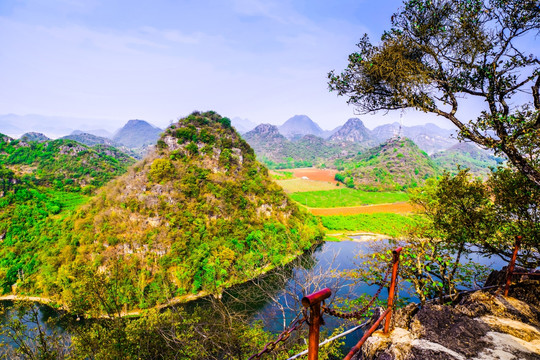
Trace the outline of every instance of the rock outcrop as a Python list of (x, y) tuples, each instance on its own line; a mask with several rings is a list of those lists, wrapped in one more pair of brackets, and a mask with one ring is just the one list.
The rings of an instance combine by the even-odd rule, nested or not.
[(504, 359), (509, 360), (540, 360), (540, 288), (538, 281), (525, 280), (514, 287), (508, 297), (495, 293), (479, 291), (465, 295), (456, 303), (448, 305), (428, 304), (421, 308), (414, 303), (396, 312), (394, 329), (388, 336), (379, 331), (375, 332), (364, 345), (357, 359), (372, 360), (411, 360), (415, 359), (470, 360)]

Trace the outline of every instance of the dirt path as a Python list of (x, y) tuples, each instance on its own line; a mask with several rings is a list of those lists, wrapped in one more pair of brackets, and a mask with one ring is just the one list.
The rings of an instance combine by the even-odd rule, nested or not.
[(410, 213), (414, 211), (414, 207), (408, 203), (405, 202), (401, 203), (381, 204), (361, 206), (351, 207), (327, 208), (307, 208), (312, 214), (320, 216), (337, 215), (350, 215), (361, 214), (384, 213), (390, 213), (405, 214)]

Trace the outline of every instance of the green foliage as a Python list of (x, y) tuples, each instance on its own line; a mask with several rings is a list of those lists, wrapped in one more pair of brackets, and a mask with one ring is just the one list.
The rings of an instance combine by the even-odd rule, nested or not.
[(488, 268), (470, 261), (460, 263), (455, 267), (455, 252), (447, 248), (445, 242), (437, 239), (410, 237), (402, 241), (385, 243), (381, 242), (373, 245), (371, 250), (359, 256), (361, 262), (358, 269), (348, 272), (349, 276), (358, 281), (373, 283), (381, 282), (381, 274), (385, 273), (388, 267), (392, 263), (393, 257), (392, 251), (399, 246), (403, 246), (400, 258), (399, 277), (401, 281), (398, 284), (400, 291), (406, 291), (411, 295), (419, 298), (421, 303), (425, 304), (426, 300), (436, 297), (442, 297), (446, 295), (455, 295), (457, 288), (475, 288), (482, 284), (489, 272)]
[[(538, 146), (538, 124), (540, 120), (540, 62), (537, 54), (528, 52), (526, 37), (531, 41), (540, 29), (538, 0), (479, 1), (463, 0), (408, 0), (391, 18), (392, 27), (383, 34), (379, 43), (373, 44), (365, 34), (358, 44), (359, 50), (348, 57), (349, 64), (339, 75), (332, 71), (328, 75), (330, 89), (348, 98), (348, 103), (355, 105), (363, 113), (411, 108), (444, 117), (458, 127), (460, 136), (506, 156), (516, 169), (540, 186), (540, 171), (537, 165), (537, 156), (531, 157), (529, 152), (531, 140)], [(462, 111), (472, 99), (486, 104), (486, 110)], [(530, 94), (529, 98), (515, 96), (523, 92)]]
[(4, 359), (66, 359), (69, 352), (69, 337), (58, 330), (59, 322), (54, 317), (50, 317), (42, 313), (39, 305), (25, 302), (18, 302), (12, 307), (8, 308), (0, 307), (0, 314), (2, 318), (2, 322), (0, 325), (0, 356)]
[(402, 202), (407, 201), (409, 197), (405, 192), (369, 192), (347, 188), (343, 189), (339, 189), (322, 191), (313, 191), (289, 194), (293, 200), (309, 207), (322, 208), (345, 207), (365, 205), (389, 203)]
[(275, 162), (271, 160), (264, 158), (263, 157), (262, 161), (265, 166), (269, 169), (291, 169), (307, 167), (312, 167), (313, 163), (309, 161), (299, 160), (293, 160), (292, 158), (285, 162)]
[(432, 223), (432, 227), (437, 233), (437, 237), (443, 238), (447, 243), (462, 252), (465, 244), (473, 239), (477, 242), (485, 242), (493, 235), (494, 227), (492, 206), (486, 186), (480, 179), (471, 179), (467, 170), (462, 170), (455, 176), (445, 173), (438, 182), (429, 181), (424, 188), (411, 191), (411, 202), (421, 207)]
[(343, 171), (337, 174), (335, 178), (350, 188), (355, 188), (367, 191), (386, 191), (393, 190), (402, 191), (410, 188), (414, 188), (423, 183), (425, 179), (436, 176), (439, 172), (437, 167), (426, 154), (419, 149), (410, 139), (392, 139), (387, 142), (344, 161), (342, 165)]
[(71, 140), (60, 139), (55, 141), (21, 143), (18, 139), (8, 143), (4, 142), (0, 144), (0, 160), (0, 164), (27, 175), (28, 181), (36, 185), (52, 186), (58, 190), (71, 191), (80, 191), (84, 185), (89, 184), (98, 187), (106, 183), (116, 176), (124, 173), (129, 165), (133, 164), (135, 160), (114, 148), (103, 146), (91, 148)]
[(175, 174), (175, 170), (174, 166), (170, 160), (166, 159), (156, 159), (152, 162), (149, 173), (150, 179), (156, 182), (160, 182), (164, 180), (168, 180), (172, 178)]
[(434, 162), (440, 169), (448, 172), (453, 175), (457, 174), (461, 168), (467, 168), (472, 175), (479, 176), (486, 178), (491, 174), (491, 169), (496, 167), (501, 164), (504, 160), (488, 153), (484, 152), (468, 143), (461, 143), (445, 151), (434, 154), (431, 156)]
[(522, 236), (522, 251), (518, 260), (525, 266), (534, 267), (540, 263), (538, 256), (540, 240), (540, 210), (538, 206), (540, 202), (540, 187), (531, 181), (524, 175), (509, 168), (500, 168), (494, 172), (488, 182), (490, 194), (494, 200), (495, 219), (499, 229), (495, 239), (493, 239), (486, 244), (486, 250), (490, 253), (501, 253), (501, 250), (506, 248), (505, 254), (508, 259), (510, 254), (511, 240), (516, 236)]
[(293, 179), (294, 177), (292, 172), (286, 171), (277, 171), (272, 174), (271, 175), (274, 180), (280, 180)]
[(342, 215), (322, 216), (320, 218), (322, 223), (325, 228), (335, 231), (348, 231), (367, 232), (387, 235), (392, 238), (397, 238), (402, 237), (407, 234), (410, 229), (422, 222), (422, 218), (415, 216), (410, 216), (391, 213), (377, 213), (373, 214)]
[(333, 160), (348, 156), (366, 148), (366, 144), (354, 143), (347, 143), (347, 152), (344, 153), (343, 145), (339, 143), (330, 142), (314, 136), (307, 136), (297, 140), (293, 141), (287, 139), (282, 135), (278, 133), (276, 128), (275, 132), (259, 134), (251, 132), (243, 135), (256, 152), (258, 159), (262, 162), (270, 169), (286, 169), (317, 166), (323, 168), (329, 159)]
[[(61, 182), (52, 182), (53, 189), (36, 187), (17, 178), (5, 182), (6, 194), (0, 201), (4, 204), (0, 213), (0, 235), (4, 239), (0, 246), (0, 284), (4, 293), (10, 293), (14, 284), (20, 294), (44, 294), (70, 304), (70, 308), (89, 311), (92, 300), (87, 296), (91, 289), (105, 299), (114, 288), (118, 306), (132, 308), (146, 308), (192, 293), (219, 293), (227, 286), (249, 279), (263, 271), (284, 263), (322, 239), (322, 226), (314, 217), (299, 209), (269, 177), (267, 169), (255, 161), (253, 150), (217, 113), (194, 113), (167, 130), (161, 140), (170, 147), (164, 147), (129, 170), (127, 174), (103, 188), (83, 207), (84, 197), (67, 196)], [(203, 140), (214, 144), (206, 151), (192, 157), (190, 147), (199, 148)], [(72, 143), (62, 153), (92, 152), (88, 148)], [(32, 162), (37, 158), (35, 152), (28, 152)], [(50, 150), (56, 148), (50, 144), (39, 145)], [(182, 142), (177, 134), (185, 134), (186, 141)]]

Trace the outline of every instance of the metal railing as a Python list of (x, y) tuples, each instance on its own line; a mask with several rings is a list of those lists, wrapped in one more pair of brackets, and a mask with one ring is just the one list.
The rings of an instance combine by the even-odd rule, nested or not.
[(511, 284), (512, 278), (514, 275), (527, 276), (540, 276), (540, 272), (530, 272), (526, 273), (520, 272), (514, 272), (515, 264), (520, 246), (521, 246), (522, 236), (516, 236), (514, 246), (514, 251), (508, 266), (507, 271), (506, 280), (504, 290), (504, 297), (508, 296), (509, 289)]
[[(350, 360), (361, 348), (365, 342), (379, 327), (383, 320), (385, 321), (383, 331), (384, 335), (389, 333), (392, 319), (400, 259), (400, 255), (403, 247), (393, 250), (393, 259), (380, 286), (368, 304), (358, 311), (347, 313), (340, 312), (325, 306), (323, 302), (332, 295), (332, 291), (327, 288), (317, 291), (300, 299), (304, 308), (303, 317), (295, 319), (287, 329), (280, 334), (276, 340), (267, 344), (262, 351), (252, 356), (247, 360), (259, 359), (265, 353), (272, 351), (278, 343), (286, 340), (292, 332), (301, 328), (304, 323), (309, 324), (308, 349), (288, 359), (292, 360), (307, 354), (309, 360), (318, 360), (319, 347), (334, 340), (368, 325), (372, 321), (366, 321), (362, 324), (324, 341), (319, 344), (320, 326), (324, 324), (323, 314), (327, 313), (329, 315), (344, 319), (361, 319), (366, 317), (366, 313), (378, 297), (381, 291), (385, 287), (391, 269), (391, 280), (388, 289), (388, 295), (387, 308), (372, 324), (357, 344), (349, 352), (343, 360)], [(508, 296), (508, 292), (511, 285), (512, 275), (540, 276), (540, 272), (533, 272), (523, 273), (514, 271), (516, 261), (522, 238), (520, 235), (515, 238), (514, 251), (508, 266), (504, 288), (504, 296)], [(462, 291), (468, 292), (492, 288), (502, 289), (500, 284), (479, 289)]]

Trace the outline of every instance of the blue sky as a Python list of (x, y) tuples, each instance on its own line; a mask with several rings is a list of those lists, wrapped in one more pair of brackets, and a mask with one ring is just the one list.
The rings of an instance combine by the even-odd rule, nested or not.
[[(144, 119), (162, 127), (194, 110), (215, 110), (224, 116), (246, 118), (257, 123), (280, 124), (296, 114), (306, 114), (326, 129), (334, 128), (354, 116), (354, 108), (346, 105), (346, 100), (328, 92), (326, 74), (333, 69), (340, 70), (346, 66), (348, 54), (355, 51), (355, 44), (364, 32), (376, 39), (389, 27), (390, 17), (401, 5), (401, 1), (393, 0), (374, 1), (370, 0), (280, 0), (222, 0), (218, 1), (172, 0), (139, 1), (109, 0), (0, 0), (0, 114), (34, 114), (95, 119), (95, 126), (114, 130), (130, 119)], [(383, 118), (381, 114), (361, 117), (369, 128), (397, 120), (401, 116), (397, 113)], [(448, 127), (444, 122), (412, 112), (403, 114), (404, 125), (410, 125), (430, 121)]]

